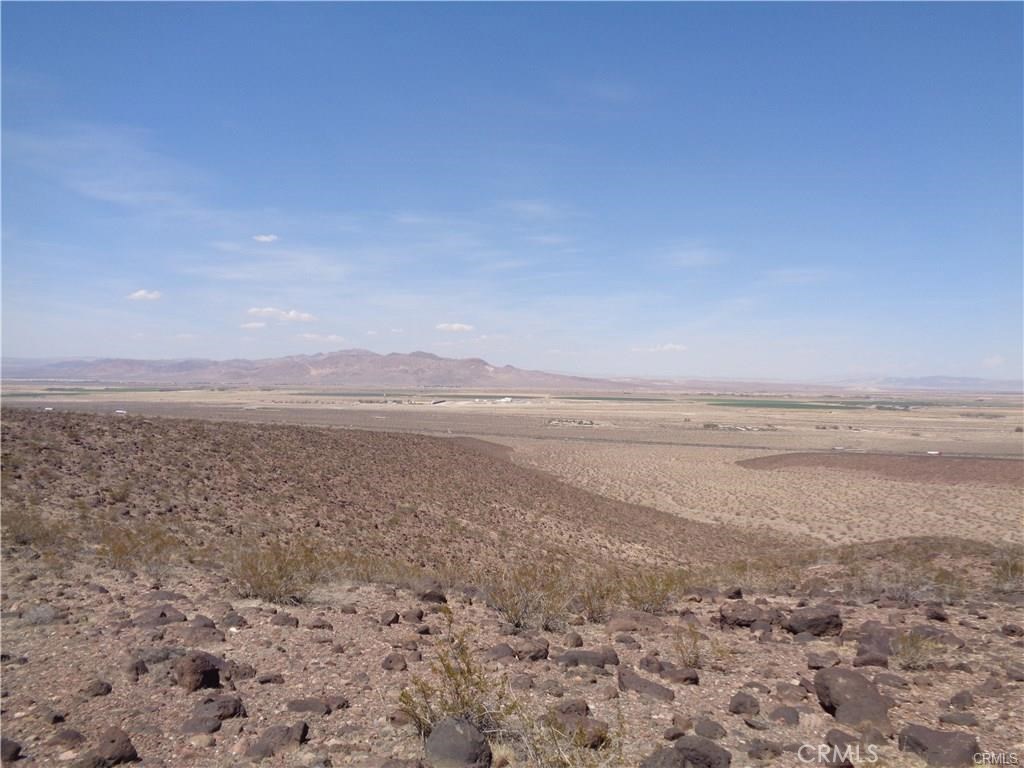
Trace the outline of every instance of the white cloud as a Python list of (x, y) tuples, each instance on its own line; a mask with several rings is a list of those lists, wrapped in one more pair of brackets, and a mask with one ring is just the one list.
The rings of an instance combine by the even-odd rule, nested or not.
[(632, 352), (654, 353), (675, 352), (687, 351), (687, 347), (684, 345), (676, 343), (666, 343), (645, 347), (636, 347), (632, 348)]
[(272, 234), (258, 234), (251, 237), (254, 241), (262, 243), (270, 243), (280, 240), (279, 236)]
[(272, 307), (252, 307), (247, 312), (251, 316), (268, 317), (282, 321), (293, 322), (291, 321), (306, 322), (312, 321), (315, 319), (312, 314), (293, 309), (289, 310), (284, 310)]
[(323, 342), (344, 342), (344, 336), (333, 334), (301, 333), (296, 336), (304, 341)]
[(260, 321), (253, 321), (249, 322), (242, 323), (239, 327), (243, 329), (258, 329), (266, 327), (266, 322)]
[(474, 326), (469, 324), (461, 323), (440, 323), (435, 326), (436, 330), (447, 332), (469, 332), (474, 330)]
[(160, 291), (154, 290), (139, 289), (128, 295), (127, 298), (134, 301), (152, 301), (160, 299), (162, 295)]
[(190, 340), (196, 338), (196, 334), (190, 333), (178, 333), (174, 335), (174, 339), (183, 340)]

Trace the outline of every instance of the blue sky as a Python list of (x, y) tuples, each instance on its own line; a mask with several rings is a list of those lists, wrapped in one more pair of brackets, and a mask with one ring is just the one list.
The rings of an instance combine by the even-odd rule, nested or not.
[(953, 375), (1018, 378), (1022, 367), (1022, 4), (257, 4), (3, 3), (3, 352), (6, 356), (263, 357), (361, 347), (381, 352), (422, 350), (543, 369), (595, 374), (825, 379), (878, 375)]

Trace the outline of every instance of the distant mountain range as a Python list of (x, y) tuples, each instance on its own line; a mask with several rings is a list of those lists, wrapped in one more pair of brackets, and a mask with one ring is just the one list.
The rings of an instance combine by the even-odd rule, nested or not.
[(480, 358), (457, 359), (445, 358), (425, 352), (379, 354), (362, 348), (316, 354), (252, 360), (238, 359), (220, 361), (204, 359), (153, 360), (125, 359), (3, 359), (3, 380), (81, 381), (124, 384), (300, 386), (305, 387), (326, 386), (352, 388), (469, 388), (510, 390), (661, 391), (704, 391), (720, 393), (820, 392), (839, 393), (900, 391), (1002, 393), (1022, 392), (1022, 381), (953, 377), (881, 378), (822, 383), (711, 379), (595, 378), (526, 370), (510, 366), (495, 366)]
[(334, 386), (344, 387), (543, 389), (578, 389), (603, 390), (621, 388), (621, 384), (608, 380), (563, 375), (521, 369), (510, 366), (494, 366), (479, 358), (451, 359), (424, 352), (380, 354), (359, 348), (318, 354), (254, 360), (238, 359), (219, 361), (203, 359), (166, 360), (102, 359), (48, 360), (4, 359), (2, 374), (4, 379), (33, 379), (162, 384)]

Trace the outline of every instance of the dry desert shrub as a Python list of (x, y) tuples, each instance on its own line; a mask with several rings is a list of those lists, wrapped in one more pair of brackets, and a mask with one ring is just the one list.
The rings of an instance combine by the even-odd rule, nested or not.
[(471, 723), (486, 735), (493, 736), (501, 732), (510, 707), (506, 684), (489, 678), (483, 666), (473, 655), (466, 632), (455, 632), (451, 610), (442, 605), (442, 612), (448, 620), (447, 636), (436, 645), (437, 660), (430, 666), (436, 680), (432, 682), (414, 675), (411, 687), (403, 689), (399, 697), (399, 708), (411, 719), (422, 736), (427, 737), (437, 723), (450, 716)]
[(153, 577), (164, 576), (183, 549), (182, 541), (172, 534), (165, 526), (155, 522), (141, 522), (131, 525), (104, 524), (99, 531), (99, 542), (97, 554), (101, 561), (118, 570), (133, 571), (139, 570)]
[(676, 570), (650, 567), (623, 573), (619, 579), (624, 600), (628, 607), (655, 614), (664, 613), (682, 589), (685, 583), (682, 573)]
[(63, 543), (67, 533), (66, 527), (60, 523), (50, 521), (32, 507), (19, 504), (6, 504), (2, 512), (3, 544), (12, 545), (30, 546), (46, 550), (57, 548)]
[(891, 658), (898, 668), (907, 671), (917, 671), (929, 669), (939, 658), (944, 650), (942, 644), (930, 638), (908, 632), (904, 632), (892, 642), (893, 651)]
[(579, 733), (559, 727), (558, 722), (550, 718), (534, 719), (523, 713), (503, 736), (522, 759), (512, 764), (529, 768), (616, 768), (627, 763), (622, 748), (625, 729), (622, 713), (619, 708), (617, 725), (598, 746), (590, 746), (581, 739)]
[(518, 564), (514, 566), (506, 566), (490, 579), (485, 588), (489, 604), (497, 610), (513, 627), (520, 628), (534, 627), (546, 630), (556, 630), (563, 626), (567, 617), (571, 591), (566, 574), (553, 565)]
[(620, 587), (614, 572), (602, 572), (598, 573), (589, 573), (584, 576), (576, 588), (576, 598), (583, 616), (589, 623), (603, 623), (610, 615), (613, 605), (620, 595)]
[(330, 576), (332, 571), (332, 554), (316, 546), (274, 540), (268, 543), (239, 542), (234, 549), (226, 554), (226, 564), (228, 572), (240, 596), (257, 598), (275, 603), (296, 604), (306, 599), (313, 586)]
[(1024, 551), (1018, 548), (1013, 548), (1000, 553), (994, 558), (992, 568), (992, 581), (996, 589), (1003, 592), (1018, 591), (1024, 589)]
[(673, 645), (676, 655), (682, 666), (695, 669), (703, 667), (704, 655), (703, 648), (704, 642), (700, 632), (694, 626), (688, 625), (677, 630), (673, 641)]

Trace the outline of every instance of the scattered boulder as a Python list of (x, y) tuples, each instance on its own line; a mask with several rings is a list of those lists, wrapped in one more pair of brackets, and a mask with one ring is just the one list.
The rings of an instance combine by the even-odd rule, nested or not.
[(399, 614), (394, 611), (385, 611), (380, 616), (380, 624), (384, 626), (391, 626), (399, 622)]
[(288, 750), (295, 749), (307, 740), (308, 732), (308, 724), (302, 720), (290, 726), (278, 725), (272, 726), (264, 731), (257, 741), (250, 745), (246, 753), (248, 757), (258, 760), (264, 759)]
[(248, 716), (241, 699), (237, 696), (226, 695), (214, 697), (206, 697), (195, 706), (193, 712), (193, 716), (214, 718), (219, 721), (235, 718), (243, 718)]
[(618, 686), (620, 691), (633, 691), (643, 696), (663, 701), (671, 701), (675, 699), (675, 695), (672, 690), (655, 682), (643, 677), (628, 667), (623, 667), (618, 670)]
[(869, 725), (886, 730), (890, 728), (888, 716), (889, 702), (879, 692), (876, 685), (859, 672), (841, 668), (831, 668), (818, 671), (814, 679), (814, 687), (821, 707), (835, 718), (837, 722), (859, 728)]
[(842, 631), (843, 625), (838, 608), (828, 605), (820, 605), (793, 610), (782, 626), (793, 635), (805, 633), (818, 637), (832, 635), (837, 635)]
[(787, 706), (781, 706), (772, 710), (768, 717), (770, 721), (778, 722), (791, 726), (799, 724), (800, 716), (799, 711), (793, 707)]
[(287, 707), (289, 711), (315, 714), (325, 716), (331, 713), (332, 709), (325, 700), (317, 698), (302, 698), (289, 701)]
[(220, 688), (220, 668), (223, 662), (211, 654), (200, 651), (193, 651), (176, 660), (174, 668), (177, 683), (190, 692), (204, 688)]
[(719, 620), (722, 627), (737, 627), (746, 628), (750, 627), (756, 622), (764, 618), (764, 610), (744, 600), (738, 600), (721, 605), (719, 613)]
[(728, 706), (729, 712), (734, 714), (749, 715), (757, 715), (760, 711), (760, 706), (758, 700), (751, 694), (741, 691), (732, 696)]
[(18, 742), (3, 736), (0, 740), (0, 760), (5, 763), (17, 760), (21, 755), (21, 746)]
[(117, 727), (109, 727), (100, 734), (97, 745), (93, 753), (101, 762), (102, 766), (112, 766), (139, 761), (139, 756), (127, 733)]
[(730, 768), (732, 754), (709, 740), (696, 736), (684, 735), (674, 741), (672, 746), (661, 748), (641, 761), (640, 768)]
[(424, 745), (427, 761), (435, 768), (489, 768), (492, 763), (492, 755), (490, 747), (485, 737), (476, 727), (469, 723), (449, 717), (441, 721), (433, 728)]
[(662, 631), (665, 627), (665, 622), (658, 617), (648, 612), (637, 610), (620, 610), (611, 614), (606, 623), (607, 631), (611, 634), (622, 632), (653, 631)]
[(447, 603), (447, 599), (440, 583), (432, 579), (421, 579), (414, 587), (413, 591), (417, 598), (426, 603), (439, 604)]
[(172, 606), (168, 605), (160, 605), (143, 611), (135, 617), (134, 622), (137, 626), (148, 627), (154, 627), (177, 622), (182, 622), (186, 621), (186, 615)]
[(929, 766), (969, 766), (974, 764), (973, 756), (980, 750), (976, 737), (968, 733), (939, 731), (928, 728), (922, 725), (912, 724), (902, 729), (898, 736), (899, 748), (903, 751), (908, 751), (923, 757)]
[(275, 614), (271, 619), (270, 623), (274, 626), (291, 627), (293, 628), (298, 627), (299, 623), (298, 618), (293, 615), (283, 611), (282, 611)]
[(542, 638), (523, 637), (513, 641), (512, 646), (515, 655), (517, 659), (522, 660), (536, 661), (546, 659), (549, 652), (549, 645), (548, 641)]
[(603, 721), (590, 717), (590, 707), (584, 699), (570, 699), (560, 703), (551, 709), (545, 719), (550, 724), (554, 725), (557, 729), (571, 738), (574, 743), (587, 748), (596, 749), (605, 744), (608, 738), (609, 725)]
[(558, 664), (568, 667), (574, 667), (582, 665), (602, 668), (607, 665), (617, 666), (620, 658), (612, 648), (603, 648), (598, 650), (571, 649), (563, 653), (556, 660)]
[(1005, 623), (1000, 630), (1004, 636), (1013, 637), (1024, 637), (1024, 626), (1013, 623)]
[(706, 739), (718, 740), (725, 737), (727, 733), (724, 727), (714, 720), (705, 717), (697, 720), (694, 726), (694, 731), (696, 735)]
[(405, 656), (400, 653), (396, 652), (387, 655), (383, 660), (381, 665), (383, 669), (391, 671), (405, 671), (408, 667), (408, 666)]
[(90, 698), (99, 697), (109, 695), (112, 691), (112, 685), (108, 682), (102, 680), (96, 679), (87, 684), (81, 691), (85, 697)]

